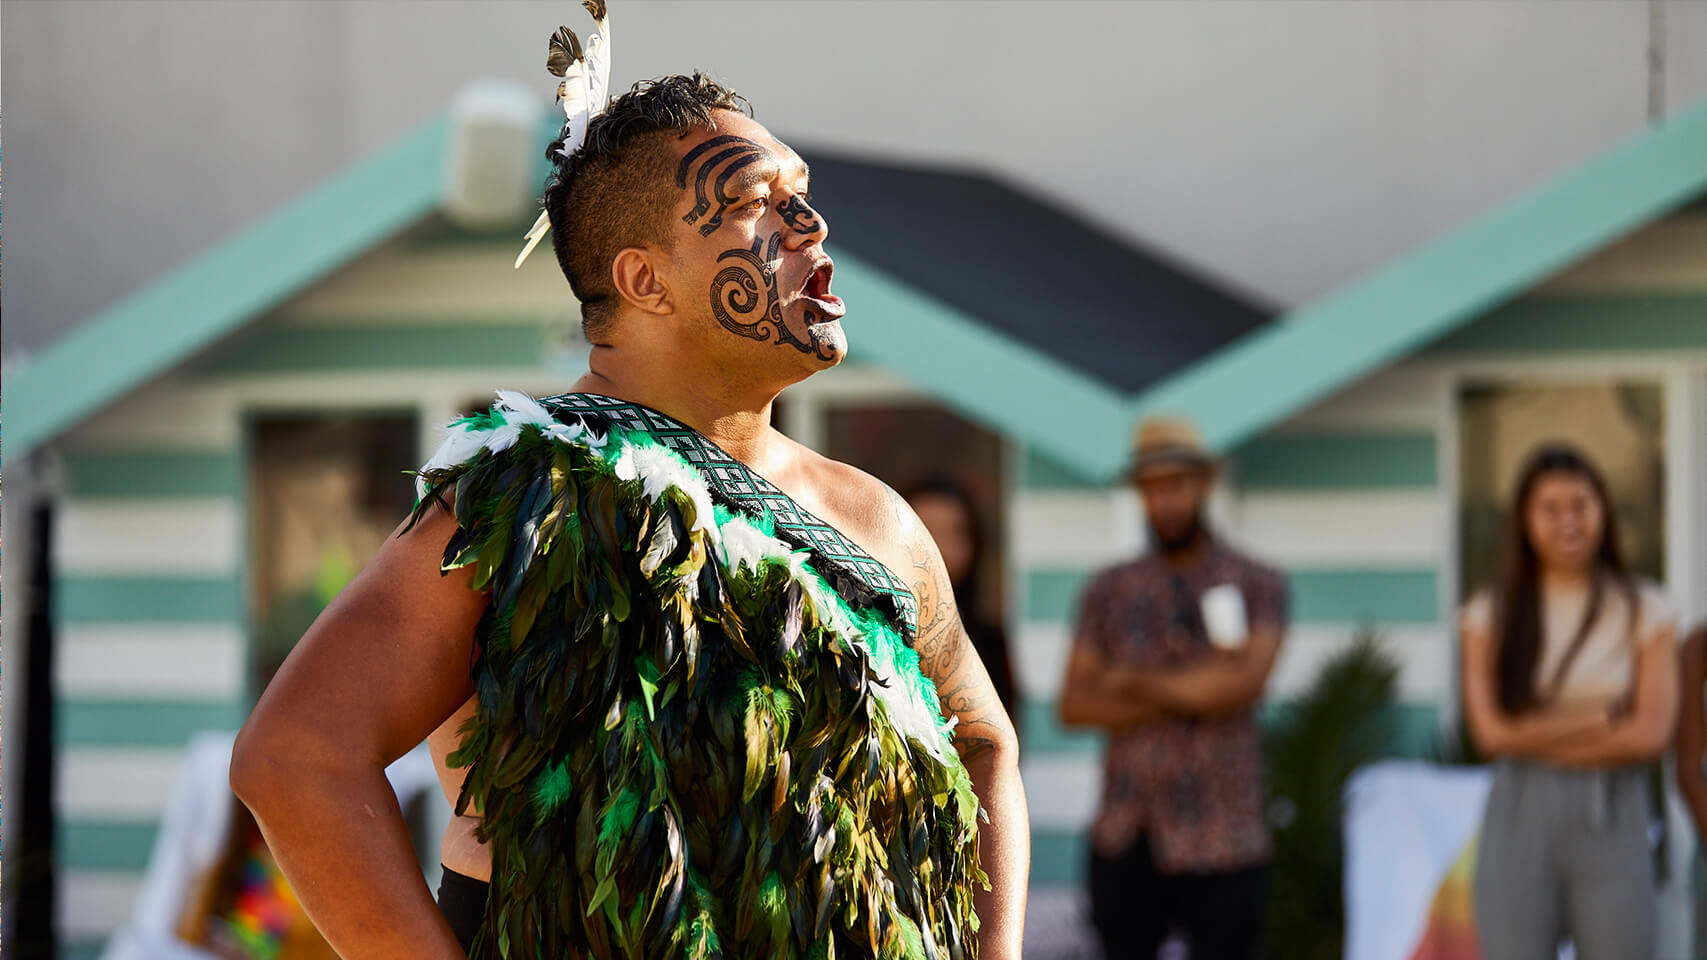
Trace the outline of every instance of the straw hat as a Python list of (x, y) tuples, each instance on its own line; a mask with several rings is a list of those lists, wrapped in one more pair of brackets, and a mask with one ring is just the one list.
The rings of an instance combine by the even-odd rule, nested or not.
[(1192, 466), (1210, 468), (1215, 465), (1215, 457), (1203, 443), (1200, 435), (1189, 421), (1179, 417), (1157, 416), (1144, 419), (1139, 425), (1134, 438), (1132, 461), (1127, 472), (1127, 478), (1134, 479), (1143, 471), (1158, 466)]

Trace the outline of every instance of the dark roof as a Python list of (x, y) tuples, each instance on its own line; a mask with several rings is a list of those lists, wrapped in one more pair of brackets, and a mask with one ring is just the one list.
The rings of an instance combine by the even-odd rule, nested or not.
[(1015, 187), (984, 174), (856, 160), (822, 150), (802, 149), (812, 171), (812, 203), (830, 223), (829, 252), (843, 249), (957, 308), (990, 327), (1064, 362), (1123, 394), (1134, 394), (1268, 321), (1274, 314)]

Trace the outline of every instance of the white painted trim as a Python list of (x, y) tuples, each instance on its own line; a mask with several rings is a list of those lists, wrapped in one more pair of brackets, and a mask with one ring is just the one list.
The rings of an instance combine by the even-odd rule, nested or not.
[(225, 496), (188, 499), (68, 499), (60, 512), (52, 546), (54, 567), (66, 575), (230, 576), (239, 569), (242, 518), (236, 501)]
[[(1442, 704), (1453, 703), (1453, 658), (1448, 630), (1438, 624), (1398, 624), (1378, 630), (1382, 647), (1399, 665), (1395, 694), (1400, 701)], [(1265, 696), (1270, 700), (1295, 698), (1306, 691), (1327, 659), (1350, 646), (1355, 638), (1356, 625), (1311, 623), (1292, 627), (1284, 641), (1268, 683)]]
[(1678, 364), (1664, 380), (1666, 432), (1667, 577), (1670, 596), (1681, 612), (1685, 631), (1707, 615), (1707, 364), (1695, 365)]
[(1122, 529), (1117, 516), (1120, 510), (1111, 491), (1021, 491), (1009, 502), (1008, 519), (1013, 563), (1021, 568), (1054, 567), (1099, 568), (1130, 555), (1130, 536)]
[(1269, 562), (1288, 569), (1322, 567), (1362, 569), (1437, 569), (1444, 555), (1446, 518), (1442, 513), (1438, 491), (1433, 486), (1408, 489), (1328, 490), (1247, 493), (1241, 498), (1238, 523), (1227, 532), (1240, 547)]
[(827, 415), (821, 395), (809, 390), (799, 391), (792, 389), (783, 394), (788, 422), (787, 433), (807, 448), (820, 452), (824, 450), (827, 422)]
[(1030, 826), (1035, 830), (1077, 830), (1087, 828), (1093, 821), (1101, 800), (1103, 758), (1098, 751), (1077, 751), (1069, 753), (1031, 751), (1021, 757), (1021, 775), (1025, 784)]
[(141, 891), (144, 874), (140, 871), (77, 869), (60, 872), (56, 878), (56, 927), (61, 937), (68, 939), (85, 940), (105, 937), (130, 922), (134, 905)]
[(237, 624), (209, 624), (75, 623), (62, 626), (54, 660), (55, 691), (58, 696), (135, 700), (231, 702), (243, 696), (247, 652), (244, 628)]
[(410, 466), (418, 466), (427, 460), (443, 441), (447, 425), (466, 411), (459, 409), (458, 403), (442, 390), (435, 389), (418, 395), (415, 400), (417, 415), (417, 463)]
[(1062, 685), (1071, 642), (1071, 627), (1065, 623), (1024, 622), (1010, 632), (1011, 654), (1019, 695), (1025, 699), (1052, 702), (1058, 698)]
[(237, 448), (241, 440), (240, 412), (221, 391), (196, 381), (170, 375), (136, 390), (122, 401), (79, 423), (54, 442), (55, 446), (67, 452), (120, 453), (125, 452), (156, 453), (226, 452)]
[(130, 821), (155, 819), (162, 816), (184, 762), (184, 750), (178, 747), (71, 747), (61, 748), (57, 755), (56, 804), (58, 815), (64, 819)]
[[(1462, 432), (1459, 417), (1459, 390), (1457, 377), (1448, 368), (1436, 368), (1437, 452), (1437, 487), (1443, 527), (1443, 553), (1437, 578), (1437, 606), (1439, 623), (1453, 626), (1446, 652), (1448, 666), (1446, 704), (1458, 704), (1461, 693), (1461, 671), (1455, 625), (1464, 574), (1461, 563), (1462, 535), (1459, 516), (1461, 497), (1461, 454)], [(1455, 708), (1443, 711), (1446, 726), (1451, 730), (1457, 730), (1458, 712)]]
[(494, 400), (497, 389), (514, 389), (537, 397), (566, 392), (584, 369), (584, 363), (573, 371), (562, 372), (537, 366), (460, 368), (428, 373), (406, 368), (392, 370), (269, 372), (238, 371), (200, 375), (196, 382), (208, 393), (208, 402), (225, 402), (247, 412), (257, 407), (291, 410), (358, 410), (366, 408), (414, 408), (424, 396), (434, 396), (453, 406), (468, 398)]

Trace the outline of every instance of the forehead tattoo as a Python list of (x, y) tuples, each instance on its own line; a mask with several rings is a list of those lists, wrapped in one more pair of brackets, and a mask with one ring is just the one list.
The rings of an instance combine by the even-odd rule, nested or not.
[[(687, 189), (692, 176), (695, 204), (682, 220), (691, 225), (698, 223), (701, 235), (708, 236), (721, 226), (723, 215), (738, 199), (727, 193), (729, 182), (740, 171), (762, 161), (775, 165), (775, 156), (767, 148), (752, 140), (734, 135), (721, 135), (704, 141), (688, 151), (679, 163), (676, 178), (678, 187)], [(708, 193), (708, 184), (713, 173), (718, 174)], [(711, 216), (699, 222), (709, 212)]]

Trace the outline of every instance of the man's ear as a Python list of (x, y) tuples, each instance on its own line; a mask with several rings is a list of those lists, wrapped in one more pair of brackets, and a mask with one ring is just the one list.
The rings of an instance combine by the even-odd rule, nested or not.
[(613, 284), (620, 297), (641, 311), (657, 315), (667, 315), (675, 312), (668, 283), (656, 268), (657, 253), (646, 248), (630, 247), (621, 250), (614, 259), (611, 270)]

